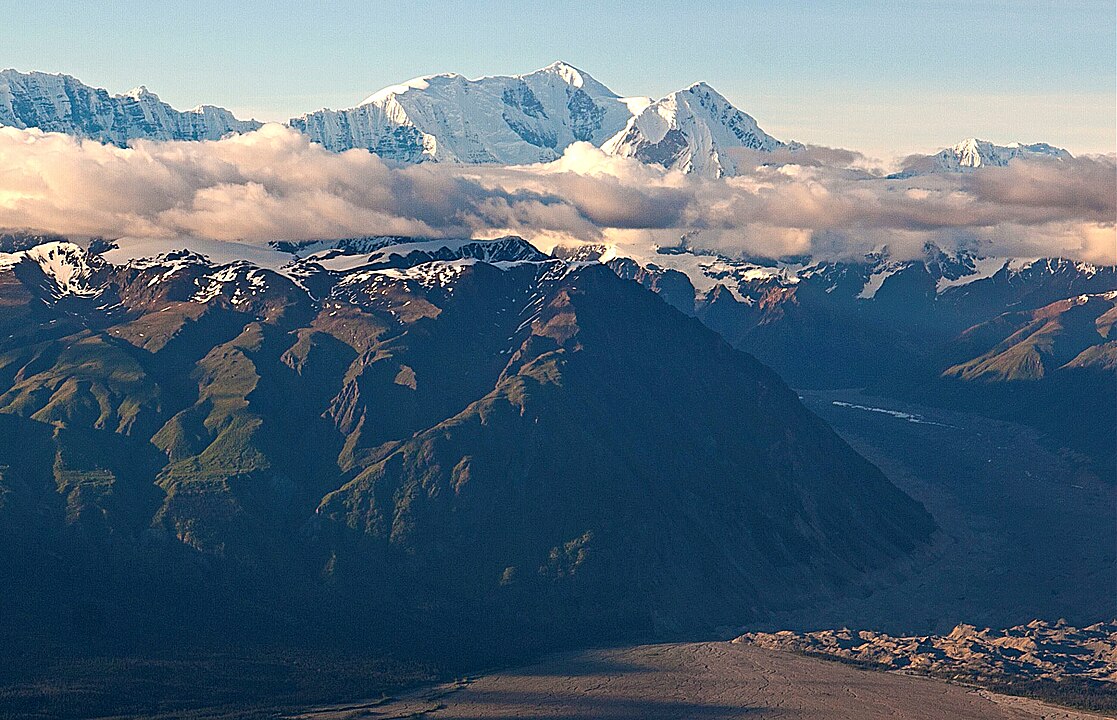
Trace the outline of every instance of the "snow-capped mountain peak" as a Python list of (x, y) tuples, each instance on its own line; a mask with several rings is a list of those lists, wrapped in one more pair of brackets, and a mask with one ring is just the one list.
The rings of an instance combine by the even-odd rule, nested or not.
[(563, 61), (557, 61), (536, 71), (518, 76), (525, 79), (537, 76), (550, 75), (557, 77), (572, 87), (583, 89), (592, 96), (609, 97), (617, 97), (616, 93), (585, 72)]
[(622, 131), (605, 143), (603, 148), (607, 153), (631, 157), (673, 169), (715, 177), (735, 174), (737, 167), (730, 150), (742, 148), (769, 152), (786, 145), (763, 131), (752, 117), (736, 108), (723, 96), (706, 83), (699, 82), (648, 105), (631, 119)]
[(435, 161), (468, 163), (525, 164), (555, 160), (573, 142), (584, 141), (599, 145), (618, 131), (632, 114), (627, 104), (617, 94), (584, 72), (562, 61), (528, 74), (470, 79), (456, 73), (424, 76), (374, 92), (362, 104), (345, 111), (324, 110), (292, 119), (290, 124), (333, 151), (364, 147), (390, 160), (405, 162)]
[(443, 73), (416, 77), (401, 83), (385, 87), (372, 94), (359, 103), (358, 107), (371, 104), (376, 104), (384, 102), (393, 96), (402, 94), (412, 90), (422, 91), (430, 89), (432, 82), (436, 84), (451, 82), (466, 81), (464, 77), (455, 73)]
[(997, 145), (990, 141), (973, 138), (968, 138), (933, 155), (909, 157), (898, 176), (903, 177), (941, 172), (968, 172), (981, 167), (1004, 167), (1017, 158), (1026, 159), (1045, 159), (1064, 160), (1071, 159), (1072, 155), (1064, 149), (1044, 143), (1023, 144), (1016, 142), (1005, 145)]
[(262, 126), (256, 120), (238, 120), (227, 110), (206, 105), (201, 112), (176, 110), (142, 85), (122, 95), (110, 95), (106, 90), (85, 85), (71, 76), (36, 72), (22, 73), (13, 69), (0, 71), (0, 124), (20, 128), (36, 127), (48, 132), (58, 132), (122, 146), (135, 139), (170, 140), (216, 140), (230, 133), (248, 132)]
[(123, 95), (125, 97), (129, 97), (138, 100), (145, 97), (152, 97), (158, 100), (158, 96), (153, 93), (144, 85), (140, 85), (133, 88)]
[(53, 241), (11, 253), (0, 253), (0, 271), (13, 270), (23, 265), (37, 268), (48, 293), (56, 300), (68, 296), (93, 297), (101, 291), (92, 278), (104, 264), (99, 257), (91, 256), (76, 244), (66, 241)]

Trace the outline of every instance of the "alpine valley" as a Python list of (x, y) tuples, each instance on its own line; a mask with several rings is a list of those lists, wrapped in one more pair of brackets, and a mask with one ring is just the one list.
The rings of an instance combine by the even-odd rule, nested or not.
[[(637, 233), (543, 240), (490, 231), (459, 237), (386, 235), (373, 214), (367, 235), (277, 236), (260, 243), (196, 234), (63, 233), (32, 220), (0, 231), (0, 717), (725, 717), (763, 696), (765, 716), (843, 714), (826, 682), (839, 684), (863, 706), (848, 717), (894, 717), (897, 697), (924, 704), (925, 717), (1081, 717), (1036, 701), (1107, 711), (1117, 708), (1113, 590), (1117, 583), (1117, 452), (1117, 261), (1087, 262), (1060, 251), (1020, 258), (966, 235), (959, 242), (800, 254), (737, 252), (702, 240), (702, 217), (664, 244)], [(578, 147), (679, 183), (746, 184), (757, 165), (785, 174), (819, 163), (817, 148), (774, 137), (704, 82), (659, 98), (625, 97), (561, 61), (529, 74), (475, 78), (440, 73), (384, 88), (351, 109), (309, 111), (278, 129), (209, 105), (178, 112), (144, 87), (116, 96), (64, 75), (0, 71), (0, 132), (128, 153), (154, 147), (209, 147), (278, 130), (329, 159), (380, 157), (377, 169), (510, 169), (557, 164)], [(1077, 158), (1047, 143), (998, 145), (973, 138), (883, 171), (839, 168), (858, 180), (916, 200), (941, 181), (944, 195), (1020, 167), (1065, 168)], [(719, 689), (709, 704), (683, 705), (683, 689), (707, 677)], [(879, 676), (818, 659), (815, 654), (893, 671)], [(664, 677), (676, 683), (668, 699), (642, 696)], [(26, 198), (0, 189), (0, 207), (18, 207)], [(911, 673), (965, 681), (984, 690), (916, 678)], [(561, 706), (572, 692), (602, 704)], [(414, 192), (435, 208), (447, 207), (436, 193)], [(254, 185), (222, 165), (229, 184)]]

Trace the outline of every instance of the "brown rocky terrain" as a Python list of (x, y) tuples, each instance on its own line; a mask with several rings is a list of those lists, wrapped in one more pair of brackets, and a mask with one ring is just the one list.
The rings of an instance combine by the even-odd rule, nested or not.
[(1100, 695), (1117, 696), (1117, 622), (1098, 623), (1082, 628), (1070, 626), (1064, 620), (1053, 623), (1036, 620), (1004, 630), (980, 629), (968, 624), (959, 624), (947, 635), (895, 636), (869, 630), (855, 631), (846, 628), (803, 633), (787, 631), (747, 633), (732, 641), (738, 644), (824, 656), (882, 667), (889, 670), (923, 674), (998, 687), (1008, 683), (1019, 685), (1043, 681), (1047, 683), (1075, 684), (1095, 691)]

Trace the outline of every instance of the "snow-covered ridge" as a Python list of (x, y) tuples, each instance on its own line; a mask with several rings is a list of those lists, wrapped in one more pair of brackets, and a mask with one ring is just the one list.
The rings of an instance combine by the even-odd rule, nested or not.
[(349, 110), (322, 110), (291, 119), (290, 124), (334, 152), (363, 147), (391, 160), (403, 162), (433, 161), (467, 163), (526, 164), (556, 160), (567, 146), (580, 140), (599, 146), (620, 129), (632, 114), (626, 101), (586, 73), (560, 61), (540, 70), (522, 75), (484, 77), (472, 80), (453, 73), (424, 76), (380, 90)]
[(997, 145), (989, 141), (970, 138), (933, 155), (908, 158), (902, 170), (894, 177), (906, 177), (943, 172), (969, 172), (981, 167), (1004, 167), (1017, 158), (1028, 159), (1067, 160), (1073, 157), (1067, 150), (1044, 143)]
[(729, 151), (740, 148), (770, 152), (786, 145), (763, 131), (752, 117), (736, 108), (706, 83), (697, 83), (651, 104), (629, 120), (624, 129), (604, 144), (603, 148), (607, 153), (635, 158), (669, 168), (714, 177), (736, 174), (737, 166)]
[(93, 280), (95, 273), (105, 264), (96, 256), (91, 256), (78, 246), (70, 242), (55, 241), (12, 253), (0, 253), (0, 272), (14, 270), (22, 264), (36, 265), (49, 284), (49, 293), (56, 300), (67, 296), (94, 297), (100, 293), (101, 289)]
[(968, 286), (981, 281), (996, 281), (1006, 285), (1023, 284), (1044, 278), (1063, 278), (1067, 281), (1090, 281), (1100, 273), (1117, 287), (1117, 266), (1103, 267), (1088, 263), (1055, 258), (1030, 259), (1026, 258), (991, 257), (964, 251), (946, 252), (932, 245), (926, 247), (922, 258), (903, 260), (891, 258), (886, 248), (859, 259), (829, 261), (801, 258), (773, 261), (731, 257), (708, 250), (689, 246), (685, 240), (679, 246), (663, 248), (620, 244), (583, 246), (556, 250), (557, 255), (568, 260), (592, 260), (613, 265), (621, 258), (633, 262), (641, 269), (655, 273), (676, 272), (684, 274), (692, 285), (700, 304), (718, 296), (718, 288), (724, 289), (736, 302), (755, 306), (771, 288), (791, 288), (805, 283), (843, 302), (870, 303), (876, 301), (882, 288), (911, 281), (915, 275), (926, 279), (916, 281), (933, 285), (933, 293), (942, 296), (965, 291)]
[[(583, 142), (673, 168), (712, 175), (732, 175), (737, 165), (726, 152), (738, 148), (768, 151), (785, 145), (762, 131), (752, 119), (703, 82), (656, 101), (646, 97), (622, 97), (587, 73), (566, 63), (557, 62), (531, 73), (470, 79), (453, 72), (423, 76), (376, 91), (359, 104), (346, 110), (323, 109), (293, 118), (287, 124), (333, 152), (364, 148), (386, 159), (400, 163), (437, 162), (516, 165), (554, 161), (574, 142)], [(137, 138), (160, 140), (211, 140), (260, 128), (260, 122), (239, 120), (225, 109), (204, 105), (189, 111), (176, 111), (142, 86), (119, 96), (85, 85), (70, 76), (8, 70), (0, 74), (0, 125), (60, 132), (122, 146)]]
[(107, 91), (85, 85), (71, 76), (34, 72), (24, 73), (10, 69), (0, 71), (0, 124), (20, 128), (38, 128), (48, 132), (58, 132), (122, 146), (135, 139), (170, 140), (216, 140), (231, 133), (242, 133), (257, 129), (262, 124), (254, 120), (239, 120), (226, 109), (205, 105), (186, 111), (177, 111), (142, 86), (122, 95), (110, 95)]
[(231, 304), (238, 305), (248, 302), (251, 296), (262, 295), (268, 288), (264, 271), (246, 262), (238, 262), (220, 267), (195, 281), (198, 290), (191, 298), (192, 302), (206, 303), (222, 295), (228, 295)]
[(467, 269), (482, 263), (502, 271), (534, 264), (542, 274), (566, 271), (592, 263), (606, 264), (618, 274), (651, 286), (672, 272), (668, 285), (677, 306), (729, 301), (759, 308), (771, 292), (789, 292), (795, 288), (832, 297), (835, 302), (858, 305), (879, 303), (881, 290), (891, 287), (889, 303), (923, 289), (947, 299), (968, 292), (972, 284), (992, 281), (994, 287), (1010, 288), (1049, 283), (1068, 288), (1068, 294), (1108, 292), (1117, 289), (1117, 268), (1054, 258), (1020, 259), (981, 256), (964, 252), (946, 252), (929, 245), (922, 259), (893, 260), (885, 248), (858, 261), (826, 262), (802, 258), (785, 261), (763, 261), (731, 257), (686, 245), (662, 248), (633, 245), (599, 245), (557, 249), (554, 255), (545, 254), (522, 238), (512, 236), (487, 240), (467, 238), (435, 239), (375, 237), (305, 243), (276, 243), (271, 247), (188, 239), (122, 239), (90, 251), (71, 242), (50, 241), (26, 250), (0, 254), (0, 272), (29, 268), (32, 274), (19, 276), (44, 288), (47, 298), (98, 297), (112, 281), (113, 268), (145, 274), (143, 281), (149, 289), (182, 277), (193, 284), (192, 302), (209, 302), (219, 297), (245, 302), (268, 292), (268, 271), (279, 274), (315, 300), (333, 288), (386, 287), (399, 282), (451, 289)]
[(432, 261), (403, 268), (363, 269), (345, 274), (337, 284), (342, 287), (372, 284), (390, 284), (394, 281), (414, 282), (426, 289), (442, 288), (451, 289), (458, 278), (462, 275), (466, 268), (475, 265), (478, 261), (472, 257), (445, 261)]
[(326, 249), (313, 249), (308, 253), (299, 253), (296, 265), (313, 265), (328, 271), (346, 272), (358, 269), (379, 270), (408, 268), (427, 263), (466, 260), (495, 264), (514, 262), (544, 262), (552, 259), (525, 240), (514, 235), (490, 240), (463, 238), (440, 239), (370, 238), (364, 243), (341, 241)]
[(146, 287), (154, 288), (191, 270), (195, 289), (189, 301), (205, 304), (223, 296), (236, 305), (268, 292), (267, 278), (269, 271), (287, 278), (297, 287), (309, 293), (309, 287), (353, 286), (365, 283), (418, 282), (423, 288), (450, 287), (469, 266), (484, 262), (502, 271), (525, 264), (547, 265), (558, 262), (519, 237), (510, 236), (488, 240), (464, 238), (424, 239), (389, 237), (291, 244), (275, 243), (280, 249), (192, 239), (120, 239), (94, 252), (68, 241), (52, 241), (13, 253), (0, 253), (0, 272), (14, 271), (23, 266), (34, 266), (47, 281), (49, 298), (98, 296), (109, 286), (112, 269), (144, 273)]

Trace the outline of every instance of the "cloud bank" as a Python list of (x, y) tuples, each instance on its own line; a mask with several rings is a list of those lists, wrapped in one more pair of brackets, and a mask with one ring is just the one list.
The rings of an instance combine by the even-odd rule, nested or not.
[(686, 233), (690, 243), (730, 253), (769, 257), (804, 254), (820, 257), (855, 257), (886, 244), (895, 257), (915, 257), (926, 242), (1008, 256), (1059, 256), (1117, 264), (1117, 163), (1112, 156), (1017, 163), (967, 174), (887, 180), (855, 152), (817, 147), (784, 157), (741, 154), (739, 165), (750, 170), (736, 177), (716, 181), (669, 172), (628, 159), (608, 156), (589, 144), (574, 144), (553, 164), (517, 167), (436, 165), (394, 167), (362, 149), (332, 154), (291, 129), (269, 124), (258, 131), (214, 142), (138, 142), (126, 149), (35, 130), (0, 128), (0, 226), (72, 235), (177, 237), (186, 236), (255, 243), (382, 234), (440, 236), (520, 234), (545, 247), (558, 243), (597, 242), (674, 244)]

